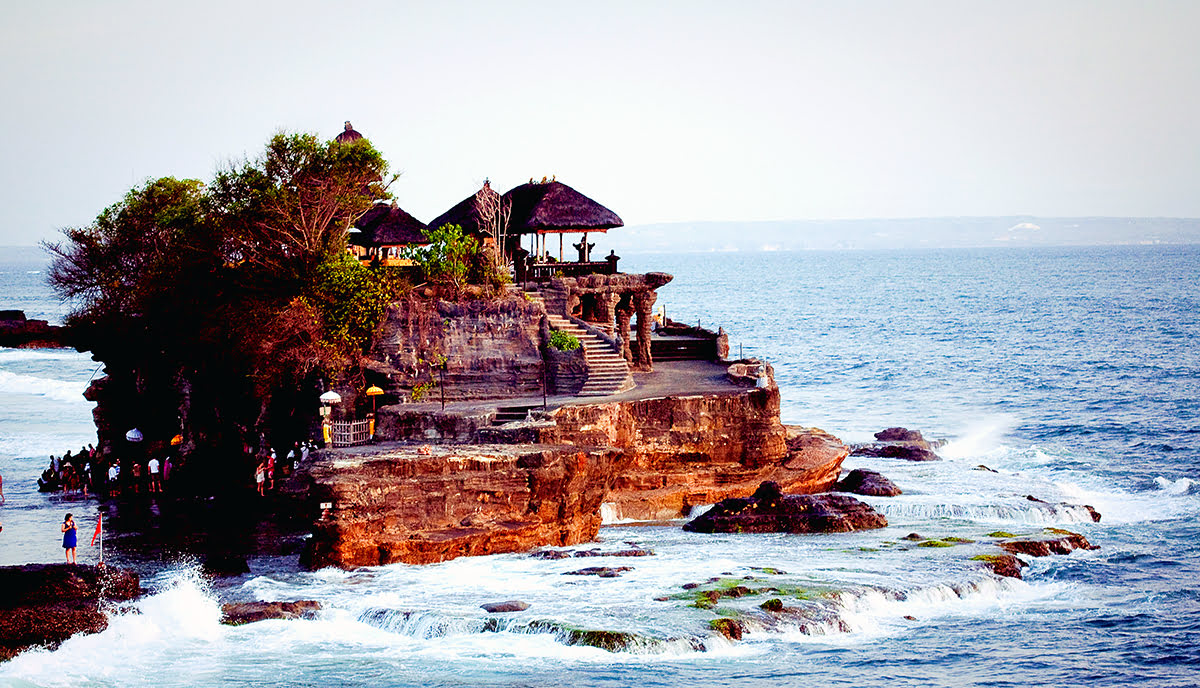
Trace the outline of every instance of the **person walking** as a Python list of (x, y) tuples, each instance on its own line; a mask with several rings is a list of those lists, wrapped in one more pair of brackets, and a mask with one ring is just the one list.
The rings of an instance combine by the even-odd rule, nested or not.
[(71, 513), (67, 513), (61, 528), (63, 535), (63, 547), (65, 551), (66, 561), (69, 564), (76, 564), (77, 530)]

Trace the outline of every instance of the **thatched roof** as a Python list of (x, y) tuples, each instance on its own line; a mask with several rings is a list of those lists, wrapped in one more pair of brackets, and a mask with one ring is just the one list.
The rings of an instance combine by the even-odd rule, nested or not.
[(480, 229), (476, 200), (478, 193), (482, 192), (498, 199), (500, 195), (490, 187), (490, 183), (486, 182), (480, 191), (464, 199), (429, 223), (430, 227), (437, 228), (447, 225), (460, 225), (466, 234), (478, 235), (483, 233)]
[(344, 131), (335, 138), (336, 143), (351, 143), (363, 138), (362, 134), (353, 129), (350, 122), (346, 120), (344, 127)]
[(509, 232), (515, 233), (604, 231), (611, 228), (623, 226), (623, 221), (612, 211), (563, 183), (552, 181), (538, 183), (532, 182), (515, 187), (504, 195), (513, 202)]
[(378, 203), (367, 211), (354, 225), (361, 231), (350, 235), (350, 243), (364, 247), (426, 244), (430, 243), (422, 231), (429, 227), (401, 209), (385, 203)]

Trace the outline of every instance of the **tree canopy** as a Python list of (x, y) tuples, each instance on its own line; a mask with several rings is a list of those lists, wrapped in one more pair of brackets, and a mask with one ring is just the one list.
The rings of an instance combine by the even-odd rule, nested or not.
[(165, 177), (136, 186), (87, 226), (64, 229), (65, 240), (45, 245), (54, 258), (48, 279), (57, 292), (76, 306), (66, 322), (76, 333), (76, 341), (107, 364), (110, 377), (126, 377), (133, 394), (146, 397), (149, 417), (138, 426), (152, 431), (157, 422), (170, 437), (182, 422), (194, 442), (255, 433), (283, 402), (285, 415), (315, 411), (297, 408), (315, 379), (341, 376), (360, 360), (395, 293), (395, 284), (383, 271), (366, 268), (345, 253), (349, 228), (376, 201), (389, 198), (388, 162), (365, 138), (349, 143), (323, 142), (311, 134), (279, 133), (272, 138), (258, 157), (220, 169), (209, 183)]

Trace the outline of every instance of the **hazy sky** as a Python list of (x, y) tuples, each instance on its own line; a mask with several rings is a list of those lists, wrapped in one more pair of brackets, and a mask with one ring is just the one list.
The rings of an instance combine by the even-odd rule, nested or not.
[(475, 190), (487, 176), (498, 189), (551, 174), (618, 212), (628, 225), (677, 220), (745, 220), (1024, 214), (1200, 217), (1200, 2), (1097, 1), (907, 2), (502, 2), (76, 2), (8, 3), (0, 30), (0, 124), (9, 133), (0, 173), (0, 244), (31, 244), (89, 220), (138, 181), (161, 176), (210, 178), (217, 165), (255, 153), (279, 128), (335, 136), (349, 118), (403, 174), (393, 188), (402, 207), (426, 222)]

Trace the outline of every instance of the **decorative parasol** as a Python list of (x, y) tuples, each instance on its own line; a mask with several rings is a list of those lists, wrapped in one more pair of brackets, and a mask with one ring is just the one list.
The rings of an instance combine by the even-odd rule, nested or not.
[(374, 413), (376, 409), (376, 402), (375, 397), (379, 396), (384, 394), (384, 390), (377, 386), (371, 385), (364, 393), (372, 399), (372, 413)]

